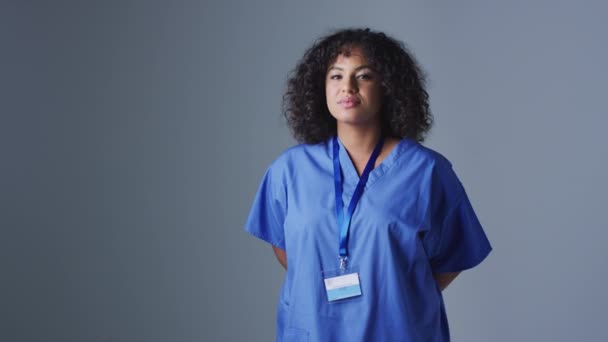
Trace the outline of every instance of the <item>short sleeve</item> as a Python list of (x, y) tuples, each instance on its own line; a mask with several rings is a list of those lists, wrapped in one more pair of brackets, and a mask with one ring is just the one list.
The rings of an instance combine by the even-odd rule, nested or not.
[(283, 225), (286, 211), (286, 193), (276, 169), (271, 165), (267, 170), (264, 175), (255, 197), (245, 225), (245, 231), (269, 243), (282, 249), (285, 249)]
[(488, 239), (476, 215), (463, 186), (454, 172), (450, 164), (446, 161), (447, 165), (439, 166), (434, 175), (431, 205), (430, 231), (425, 240), (425, 248), (429, 257), (432, 270), (436, 273), (449, 272), (457, 272), (472, 268), (481, 263), (488, 255), (492, 249)]

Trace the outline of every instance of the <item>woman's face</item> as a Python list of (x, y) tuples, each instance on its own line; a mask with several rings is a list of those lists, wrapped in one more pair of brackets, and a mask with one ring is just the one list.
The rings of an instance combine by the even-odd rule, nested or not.
[(382, 91), (381, 82), (377, 73), (372, 69), (360, 48), (353, 46), (348, 57), (339, 54), (334, 63), (329, 66), (326, 76), (325, 83), (327, 107), (332, 116), (341, 124), (358, 125), (375, 125), (379, 120), (379, 113), (381, 106)]

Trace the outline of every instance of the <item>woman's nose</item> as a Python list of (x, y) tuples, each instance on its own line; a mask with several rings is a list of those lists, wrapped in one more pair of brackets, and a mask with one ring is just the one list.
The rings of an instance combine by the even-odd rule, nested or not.
[(352, 93), (357, 91), (357, 84), (355, 79), (353, 78), (346, 78), (342, 87), (342, 92)]

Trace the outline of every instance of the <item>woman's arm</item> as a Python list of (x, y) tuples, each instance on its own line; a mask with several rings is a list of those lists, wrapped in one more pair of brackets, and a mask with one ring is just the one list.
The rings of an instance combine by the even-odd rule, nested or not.
[(433, 276), (439, 287), (442, 292), (456, 277), (457, 277), (460, 272), (448, 272), (444, 273), (434, 273)]
[(285, 250), (284, 250), (273, 245), (272, 247), (277, 259), (281, 265), (282, 265), (285, 270), (287, 269), (287, 259)]

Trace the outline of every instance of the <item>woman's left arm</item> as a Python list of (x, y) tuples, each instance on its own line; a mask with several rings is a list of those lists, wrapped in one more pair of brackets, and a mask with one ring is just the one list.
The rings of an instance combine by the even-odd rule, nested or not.
[(456, 277), (457, 277), (460, 272), (448, 272), (444, 273), (434, 273), (433, 276), (439, 287), (442, 292)]

